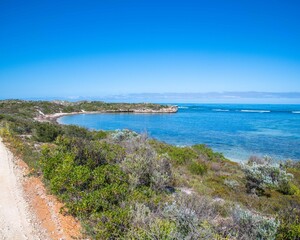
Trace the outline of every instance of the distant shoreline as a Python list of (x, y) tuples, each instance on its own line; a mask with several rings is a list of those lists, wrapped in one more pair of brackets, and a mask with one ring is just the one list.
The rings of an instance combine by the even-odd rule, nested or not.
[(125, 113), (152, 114), (168, 114), (177, 113), (178, 109), (178, 106), (174, 105), (169, 107), (168, 107), (157, 110), (147, 109), (141, 109), (125, 110), (119, 109), (121, 110), (113, 110), (93, 111), (86, 111), (82, 110), (81, 112), (77, 112), (63, 113), (65, 112), (50, 114), (43, 114), (41, 111), (39, 116), (35, 118), (34, 119), (40, 122), (52, 122), (60, 124), (58, 121), (59, 118), (66, 116), (76, 115), (87, 114), (95, 114), (116, 113)]
[(54, 122), (59, 123), (58, 120), (60, 118), (66, 116), (74, 115), (85, 114), (97, 114), (106, 113), (103, 111), (94, 111), (90, 112), (80, 112), (62, 113), (57, 113), (44, 115), (40, 115), (34, 119), (40, 122)]

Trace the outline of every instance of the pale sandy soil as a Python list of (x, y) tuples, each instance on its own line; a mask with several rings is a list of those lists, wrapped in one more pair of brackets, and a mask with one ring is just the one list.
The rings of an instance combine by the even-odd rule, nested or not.
[(80, 232), (80, 225), (72, 216), (65, 216), (59, 212), (62, 205), (54, 196), (48, 194), (43, 184), (39, 178), (35, 177), (28, 177), (27, 174), (29, 171), (28, 167), (22, 160), (15, 158), (12, 154), (5, 146), (0, 137), (0, 240), (8, 240), (13, 239), (17, 240), (27, 239), (31, 240), (40, 239), (82, 239)]

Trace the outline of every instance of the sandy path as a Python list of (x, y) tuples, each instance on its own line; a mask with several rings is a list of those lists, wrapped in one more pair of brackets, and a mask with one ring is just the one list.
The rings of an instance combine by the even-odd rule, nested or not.
[(24, 197), (22, 186), (22, 184), (19, 177), (22, 173), (15, 167), (13, 160), (13, 156), (11, 152), (7, 150), (3, 143), (0, 137), (0, 240), (13, 239), (48, 239), (41, 231), (37, 223), (29, 210), (28, 205)]

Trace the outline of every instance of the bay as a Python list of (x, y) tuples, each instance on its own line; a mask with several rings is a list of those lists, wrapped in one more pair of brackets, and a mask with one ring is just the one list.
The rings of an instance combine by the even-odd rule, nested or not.
[(141, 133), (146, 133), (151, 137), (170, 144), (183, 146), (197, 144), (205, 144), (217, 151), (222, 153), (228, 158), (235, 161), (243, 161), (248, 159), (251, 155), (262, 156), (269, 156), (277, 160), (285, 160), (287, 159), (300, 160), (300, 105), (235, 104), (182, 104), (178, 103), (179, 109), (177, 113), (173, 114), (144, 114), (122, 113), (88, 114), (84, 114), (65, 116), (59, 119), (59, 122), (63, 124), (73, 124), (97, 130), (105, 130), (128, 129)]

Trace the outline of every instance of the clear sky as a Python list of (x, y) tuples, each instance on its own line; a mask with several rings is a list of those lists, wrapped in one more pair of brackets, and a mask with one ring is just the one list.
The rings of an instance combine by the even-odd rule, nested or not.
[(300, 92), (300, 0), (195, 0), (173, 1), (155, 0), (148, 1), (140, 0), (62, 0), (58, 1), (38, 0), (19, 1), (15, 0), (0, 0), (0, 98), (62, 97), (83, 96), (101, 96), (111, 94), (139, 93), (192, 92), (254, 91), (263, 92)]

